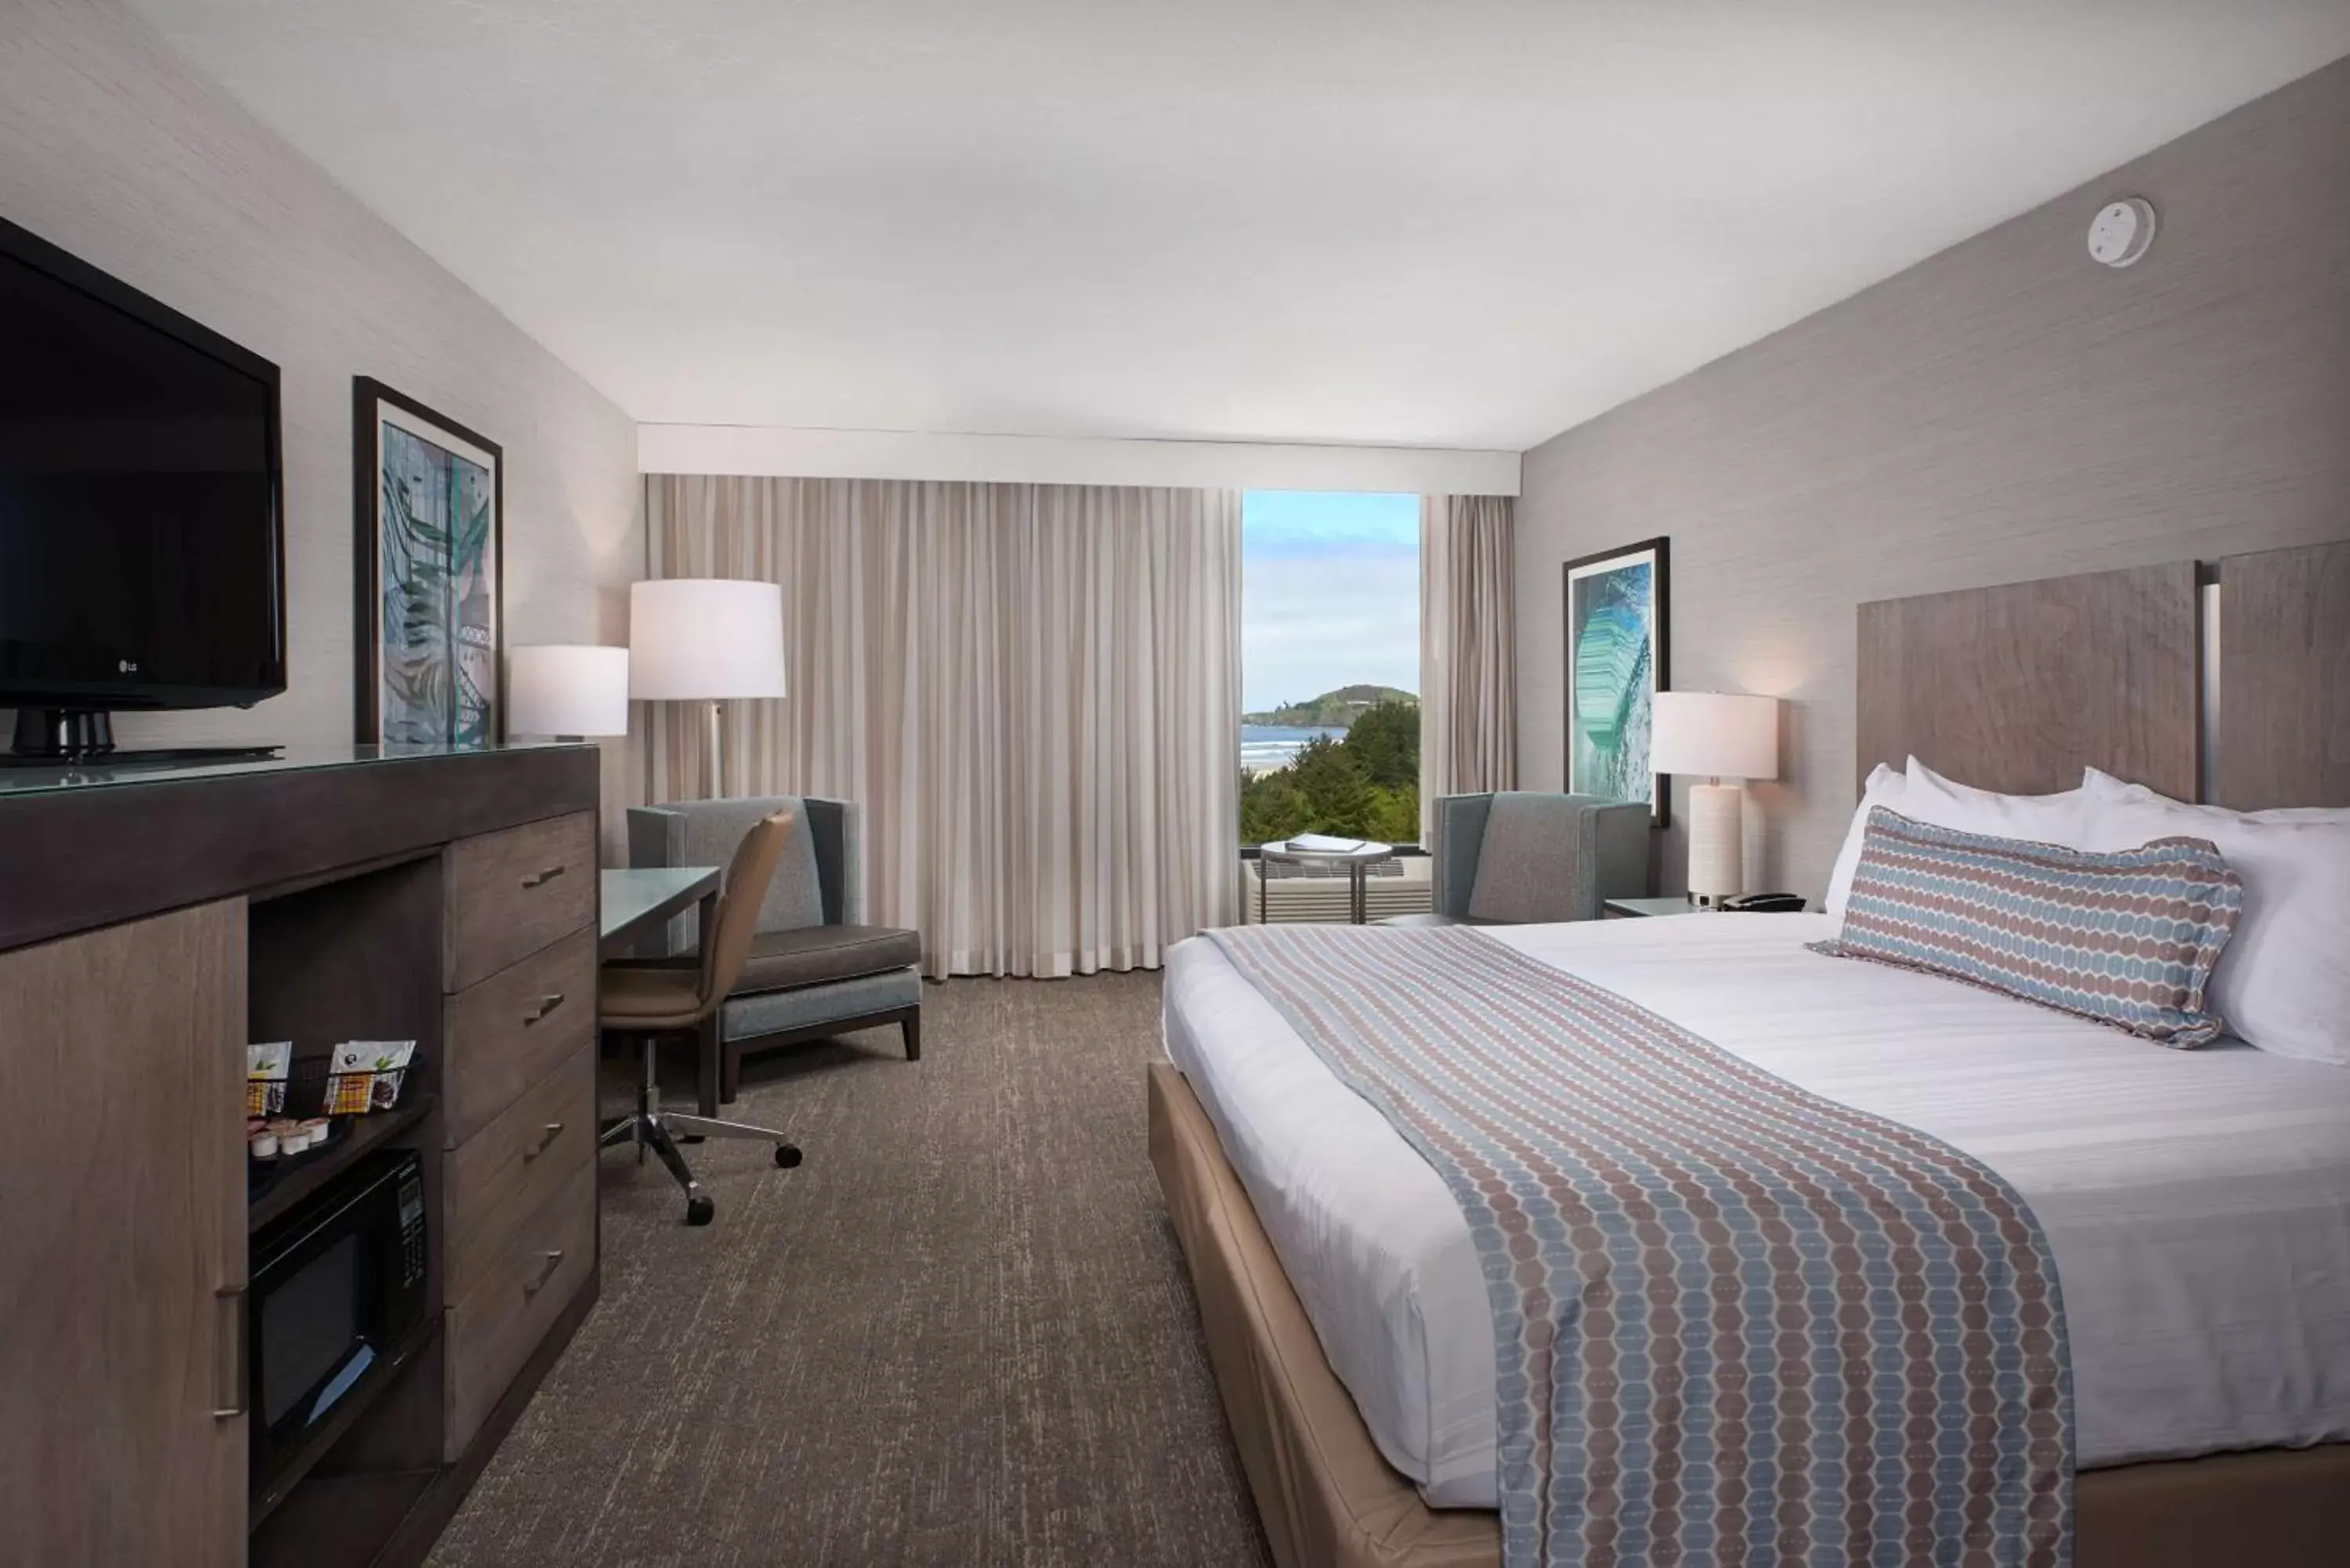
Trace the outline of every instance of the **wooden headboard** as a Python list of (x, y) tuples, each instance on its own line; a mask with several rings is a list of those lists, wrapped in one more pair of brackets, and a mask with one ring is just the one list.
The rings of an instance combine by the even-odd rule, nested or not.
[(2034, 794), (2073, 789), (2090, 764), (2184, 800), (2197, 799), (2199, 753), (2198, 570), (2192, 562), (2071, 576), (1862, 604), (1858, 615), (1857, 761), (1862, 782), (1879, 762), (1899, 769), (1910, 754), (1965, 784), (2010, 793)]
[(2350, 806), (2350, 542), (2225, 558), (2219, 564), (2218, 722), (2212, 800), (2241, 810), (2278, 806)]
[(2197, 563), (2185, 562), (1862, 604), (1858, 611), (1857, 763), (1862, 781), (1878, 762), (1899, 768), (1909, 754), (1963, 783), (2015, 794), (2069, 790), (2090, 765), (2187, 801), (2206, 798), (2241, 810), (2289, 805), (2350, 806), (2350, 541), (2224, 558), (2216, 564), (2216, 638), (2209, 637)]

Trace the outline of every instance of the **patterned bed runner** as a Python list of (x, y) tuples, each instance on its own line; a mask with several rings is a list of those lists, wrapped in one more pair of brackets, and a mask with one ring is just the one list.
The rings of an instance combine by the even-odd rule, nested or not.
[(2050, 1249), (2022, 1199), (1987, 1167), (1906, 1127), (1811, 1095), (1612, 993), (1465, 928), (1421, 930), (1293, 925), (1207, 933), (1344, 1082), (1377, 1107), (1447, 1181), (1473, 1231), (1495, 1315), (1501, 1531), (1505, 1565), (1944, 1564), (1955, 1568), (2061, 1568), (2071, 1560), (2072, 1397), (2060, 1297)]

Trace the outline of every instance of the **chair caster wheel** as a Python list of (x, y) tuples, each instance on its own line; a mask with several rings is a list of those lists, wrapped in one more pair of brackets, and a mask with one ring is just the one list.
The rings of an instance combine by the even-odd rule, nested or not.
[(689, 1226), (703, 1226), (709, 1224), (714, 1217), (714, 1201), (707, 1196), (695, 1196), (689, 1199), (686, 1218)]
[(795, 1146), (781, 1143), (775, 1148), (775, 1163), (779, 1168), (787, 1169), (798, 1167), (802, 1162), (802, 1151)]

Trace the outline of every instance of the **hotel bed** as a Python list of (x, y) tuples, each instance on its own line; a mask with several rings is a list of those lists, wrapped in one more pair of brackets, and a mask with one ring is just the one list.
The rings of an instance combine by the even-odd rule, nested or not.
[[(1826, 916), (1710, 916), (1480, 930), (1472, 935), (1622, 997), (1798, 1088), (1923, 1133), (1989, 1168), (2030, 1205), (2061, 1279), (2074, 1395), (2074, 1560), (2083, 1568), (2152, 1568), (2237, 1562), (2282, 1568), (2341, 1562), (2350, 1532), (2350, 1067), (2221, 1044), (2183, 1051), (1952, 980), (1809, 951), (1835, 925)], [(1350, 1089), (1219, 944), (1200, 938), (1169, 955), (1164, 1063), (1151, 1071), (1151, 1152), (1192, 1272), (1222, 1397), (1276, 1558), (1287, 1568), (1497, 1564), (1495, 1334), (1485, 1280), (1461, 1201), (1383, 1113)], [(1861, 763), (1964, 750), (1981, 783), (2022, 793), (2064, 788), (2086, 763), (2194, 796), (2203, 742), (2197, 575), (2191, 566), (2107, 574), (1862, 607)], [(2330, 641), (2275, 637), (2270, 612), (2208, 662), (2277, 709), (2339, 701)], [(2263, 748), (2231, 743), (2237, 805), (2345, 805), (2350, 782)], [(2350, 545), (2226, 562), (2220, 581), (2262, 593), (2350, 593)]]
[[(1700, 916), (1489, 929), (1481, 934), (1591, 981), (1814, 1093), (1902, 1122), (1990, 1164), (2026, 1198), (2054, 1247), (2071, 1335), (2080, 1466), (2086, 1469), (2245, 1449), (2350, 1439), (2350, 1071), (2232, 1046), (2168, 1051), (2105, 1026), (1930, 975), (1820, 957), (1803, 945), (1831, 933), (1825, 916)], [(1345, 1086), (1212, 943), (1194, 939), (1170, 952), (1164, 990), (1167, 1051), (1204, 1109), (1326, 1353), (1383, 1456), (1439, 1507), (1495, 1506), (1494, 1345), (1485, 1284), (1462, 1211), (1440, 1178), (1371, 1106)]]

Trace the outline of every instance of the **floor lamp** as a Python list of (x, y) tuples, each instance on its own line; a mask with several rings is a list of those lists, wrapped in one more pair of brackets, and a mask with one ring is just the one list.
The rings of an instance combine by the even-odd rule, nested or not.
[(782, 588), (775, 583), (726, 579), (679, 578), (637, 582), (630, 588), (629, 694), (639, 701), (697, 701), (707, 704), (703, 753), (704, 798), (718, 798), (723, 794), (723, 705), (725, 701), (782, 698), (786, 694)]

